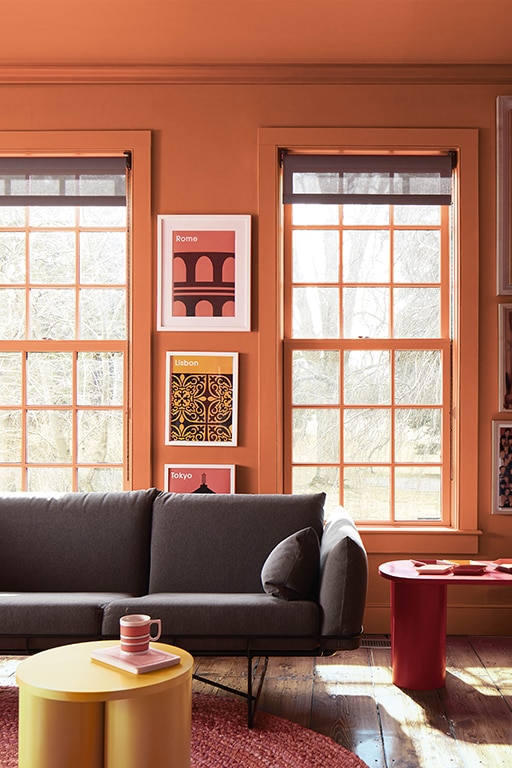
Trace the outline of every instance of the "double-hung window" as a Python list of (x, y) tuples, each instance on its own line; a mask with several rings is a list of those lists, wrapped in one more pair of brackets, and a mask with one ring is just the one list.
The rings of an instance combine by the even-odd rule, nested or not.
[(283, 152), (284, 262), (285, 483), (290, 492), (328, 491), (328, 506), (345, 505), (357, 521), (415, 525), (446, 524), (450, 521), (453, 297), (452, 240), (452, 175), (456, 154), (296, 154)]
[[(77, 138), (61, 134), (54, 136), (55, 151), (16, 153), (14, 148), (0, 160), (0, 490), (53, 492), (119, 490), (133, 485), (132, 442), (135, 411), (145, 412), (145, 405), (132, 406), (134, 358), (132, 292), (134, 270), (131, 203), (133, 151), (129, 148), (108, 152), (103, 145), (119, 141), (119, 137), (85, 136), (85, 152), (58, 152), (58, 146), (77, 142)], [(146, 137), (134, 136), (139, 166), (144, 166)], [(94, 143), (103, 143), (102, 152), (94, 153)], [(143, 468), (139, 474), (145, 485), (148, 481)], [(143, 388), (149, 406), (149, 388)], [(144, 200), (144, 184), (138, 200)], [(140, 444), (148, 446), (143, 433)]]

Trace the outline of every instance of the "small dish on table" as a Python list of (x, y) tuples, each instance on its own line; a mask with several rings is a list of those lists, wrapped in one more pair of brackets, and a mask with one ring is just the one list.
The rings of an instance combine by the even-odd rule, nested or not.
[(452, 569), (453, 565), (452, 561), (435, 559), (415, 560), (410, 560), (416, 568), (419, 574), (433, 575), (437, 574), (439, 575), (449, 573)]
[(480, 575), (486, 572), (487, 568), (487, 564), (475, 562), (476, 563), (454, 563), (453, 568), (453, 573), (456, 575)]
[(508, 573), (512, 573), (512, 558), (501, 558), (494, 561), (494, 566), (496, 570), (501, 571)]

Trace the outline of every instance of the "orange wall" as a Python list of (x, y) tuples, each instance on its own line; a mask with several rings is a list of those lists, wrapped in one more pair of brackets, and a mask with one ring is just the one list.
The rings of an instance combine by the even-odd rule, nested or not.
[[(272, 276), (265, 274), (266, 253), (258, 247), (258, 128), (274, 126), (427, 127), (478, 128), (480, 141), (480, 342), (478, 372), (480, 377), (479, 436), (465, 449), (479, 452), (479, 525), (482, 531), (480, 557), (512, 556), (512, 516), (491, 516), (491, 420), (497, 417), (497, 378), (498, 374), (497, 299), (495, 292), (495, 116), (496, 96), (512, 94), (512, 79), (508, 84), (487, 82), (461, 84), (445, 83), (376, 84), (368, 81), (355, 84), (198, 84), (192, 83), (131, 85), (126, 83), (93, 85), (23, 84), (0, 85), (0, 130), (79, 130), (148, 129), (153, 137), (153, 177), (152, 181), (154, 249), (147, 257), (147, 268), (153, 272), (156, 294), (156, 215), (168, 213), (250, 213), (253, 217), (253, 331), (249, 333), (186, 333), (152, 332), (153, 411), (152, 476), (147, 482), (162, 486), (164, 463), (233, 463), (238, 466), (237, 489), (240, 493), (260, 491), (260, 415), (267, 404), (259, 402), (259, 378), (266, 364), (264, 347), (260, 349), (258, 302)], [(165, 352), (171, 349), (189, 351), (236, 351), (240, 352), (239, 445), (235, 448), (177, 448), (164, 445)], [(450, 631), (509, 632), (511, 596), (509, 589), (491, 591), (463, 588), (451, 597)], [(378, 563), (394, 557), (371, 554), (371, 578), (366, 629), (373, 632), (387, 630), (388, 585), (375, 574)], [(154, 305), (147, 309), (155, 319), (156, 310)]]

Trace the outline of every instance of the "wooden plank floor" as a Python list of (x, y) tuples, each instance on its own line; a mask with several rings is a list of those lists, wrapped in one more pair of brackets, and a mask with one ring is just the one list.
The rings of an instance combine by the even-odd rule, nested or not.
[[(358, 755), (372, 768), (512, 768), (512, 637), (449, 637), (447, 641), (447, 685), (439, 691), (422, 692), (404, 691), (392, 685), (389, 643), (385, 636), (365, 638), (360, 649), (321, 659), (297, 658), (271, 658), (260, 700), (259, 709), (287, 718), (329, 736)], [(224, 658), (212, 659), (196, 659), (195, 672), (230, 686), (245, 688), (246, 662), (242, 659)], [(15, 685), (15, 672), (19, 659), (15, 657), (0, 657), (0, 685)], [(232, 695), (194, 681), (194, 690), (220, 695)]]

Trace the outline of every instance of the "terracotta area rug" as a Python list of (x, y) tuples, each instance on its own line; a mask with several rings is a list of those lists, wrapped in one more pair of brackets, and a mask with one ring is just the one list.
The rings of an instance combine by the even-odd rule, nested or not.
[[(192, 743), (192, 753), (191, 768), (369, 768), (364, 762), (329, 738), (279, 717), (261, 711), (257, 712), (253, 730), (247, 728), (245, 703), (233, 699), (203, 694), (193, 694)], [(17, 768), (17, 718), (18, 692), (16, 687), (0, 688), (0, 768)]]

